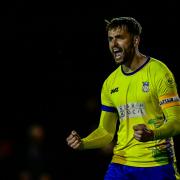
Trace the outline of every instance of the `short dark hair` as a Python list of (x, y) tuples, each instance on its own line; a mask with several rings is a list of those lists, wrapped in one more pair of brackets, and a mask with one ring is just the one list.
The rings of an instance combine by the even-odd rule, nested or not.
[(107, 23), (106, 28), (107, 32), (108, 31), (115, 28), (120, 27), (126, 27), (128, 32), (134, 35), (140, 35), (142, 31), (142, 27), (140, 23), (135, 19), (131, 17), (120, 17), (118, 18), (114, 18), (111, 20), (110, 21), (106, 20), (104, 21)]

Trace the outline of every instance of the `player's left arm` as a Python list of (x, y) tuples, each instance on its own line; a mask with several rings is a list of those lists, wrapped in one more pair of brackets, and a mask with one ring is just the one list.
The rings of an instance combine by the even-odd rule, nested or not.
[(163, 110), (165, 116), (167, 120), (162, 126), (157, 129), (153, 131), (154, 135), (154, 139), (156, 140), (158, 139), (162, 139), (172, 137), (177, 135), (180, 134), (180, 102), (179, 105), (172, 106)]
[(146, 141), (161, 139), (172, 137), (177, 135), (180, 134), (180, 99), (177, 90), (177, 88), (173, 74), (167, 69), (165, 67), (165, 69), (160, 78), (157, 78), (156, 84), (158, 97), (159, 99), (159, 104), (161, 107), (166, 120), (163, 125), (158, 128), (154, 130), (151, 130), (146, 127), (147, 126), (143, 124), (139, 124), (135, 126), (134, 127), (134, 137), (139, 141), (145, 142)]
[(162, 75), (157, 82), (157, 92), (159, 100), (159, 105), (160, 105), (166, 120), (164, 124), (160, 127), (157, 129), (156, 129), (153, 131), (154, 135), (154, 139), (162, 139), (172, 137), (177, 135), (180, 134), (180, 99), (178, 94), (177, 87), (174, 76), (171, 71), (167, 68), (164, 68), (163, 71)]

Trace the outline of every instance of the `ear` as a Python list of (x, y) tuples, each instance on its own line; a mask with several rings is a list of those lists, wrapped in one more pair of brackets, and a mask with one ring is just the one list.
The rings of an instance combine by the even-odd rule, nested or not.
[(140, 37), (138, 36), (134, 36), (134, 45), (135, 47), (139, 45), (140, 39)]

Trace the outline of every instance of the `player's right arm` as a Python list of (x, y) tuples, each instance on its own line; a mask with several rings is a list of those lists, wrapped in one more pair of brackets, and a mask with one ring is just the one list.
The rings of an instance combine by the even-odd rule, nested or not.
[(101, 93), (101, 101), (102, 105), (99, 126), (91, 133), (86, 137), (81, 139), (80, 137), (76, 132), (72, 131), (70, 135), (67, 139), (67, 141), (68, 145), (74, 149), (87, 149), (100, 148), (108, 144), (113, 140), (115, 132), (116, 132), (116, 127), (118, 116), (118, 115), (117, 111), (112, 102), (110, 96), (110, 92), (109, 87), (107, 79), (103, 84), (102, 90)]
[(72, 131), (70, 135), (68, 136), (66, 140), (68, 145), (72, 148), (75, 149), (89, 149), (100, 148), (108, 144), (113, 140), (116, 129), (116, 125), (118, 117), (117, 113), (115, 112), (110, 112), (102, 110), (100, 118), (100, 122), (98, 128), (96, 129), (86, 137), (81, 139), (77, 132), (76, 131)]
[(81, 139), (80, 137), (76, 131), (72, 131), (70, 135), (68, 136), (66, 140), (68, 145), (72, 148), (75, 149), (87, 149), (100, 148), (106, 145), (112, 141), (113, 140), (116, 129), (116, 125), (118, 117), (117, 113), (115, 112), (110, 112), (102, 110), (100, 118), (100, 122), (98, 128), (91, 133), (86, 137)]
[(68, 145), (69, 146), (74, 149), (81, 149), (82, 143), (81, 139), (77, 132), (73, 130), (70, 134), (66, 139), (66, 141)]
[(90, 134), (86, 137), (82, 139), (82, 148), (84, 149), (88, 149), (99, 148), (103, 147), (108, 144), (113, 140), (116, 129), (116, 127), (118, 116), (116, 112), (112, 112), (104, 111), (102, 110), (100, 118), (100, 122), (98, 128), (95, 130)]

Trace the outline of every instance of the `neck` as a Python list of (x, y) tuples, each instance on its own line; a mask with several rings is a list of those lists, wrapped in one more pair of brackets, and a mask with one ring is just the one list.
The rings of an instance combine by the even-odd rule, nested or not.
[(128, 73), (128, 72), (132, 72), (134, 71), (144, 64), (147, 59), (145, 55), (141, 54), (139, 51), (135, 53), (131, 60), (124, 64), (123, 66), (123, 70)]

